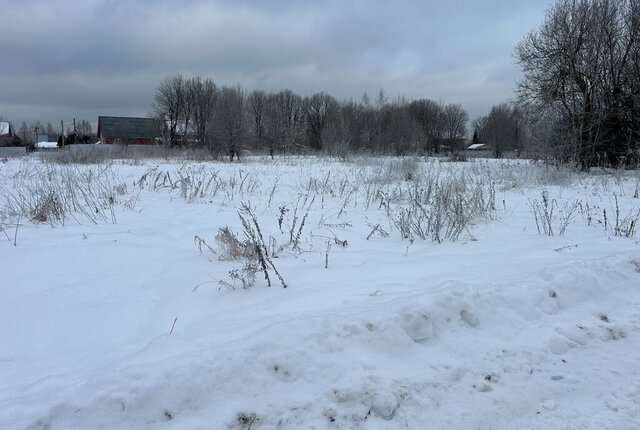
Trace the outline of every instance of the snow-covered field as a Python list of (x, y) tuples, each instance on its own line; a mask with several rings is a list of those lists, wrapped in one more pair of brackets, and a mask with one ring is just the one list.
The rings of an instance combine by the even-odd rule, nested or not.
[[(102, 165), (54, 165), (32, 157), (0, 163), (0, 429), (640, 429), (640, 233), (636, 233), (640, 207), (640, 177), (637, 172), (596, 171), (588, 175), (522, 161), (482, 161), (447, 163), (432, 159), (350, 159), (346, 161), (317, 158), (250, 159), (238, 164), (124, 160)], [(260, 270), (265, 263), (271, 288)]]

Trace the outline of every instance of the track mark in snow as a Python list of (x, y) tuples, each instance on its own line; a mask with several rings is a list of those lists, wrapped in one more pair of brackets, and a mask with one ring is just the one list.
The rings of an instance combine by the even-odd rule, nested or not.
[(484, 393), (485, 393), (493, 391), (493, 389), (489, 384), (483, 383), (481, 384), (472, 386), (479, 392)]
[(401, 316), (401, 326), (405, 333), (416, 343), (423, 343), (433, 338), (435, 334), (433, 321), (429, 315), (421, 313), (406, 313)]
[(375, 415), (384, 419), (388, 420), (392, 419), (396, 410), (398, 406), (398, 403), (395, 395), (392, 393), (384, 391), (380, 391), (373, 394), (371, 398), (371, 410)]
[(566, 328), (561, 328), (555, 329), (559, 334), (577, 345), (586, 346), (588, 341), (588, 333), (583, 327), (576, 325), (577, 326)]
[(557, 405), (555, 401), (551, 399), (545, 399), (547, 400), (543, 400), (542, 403), (543, 408), (549, 411), (554, 411), (557, 407)]
[(550, 352), (554, 354), (560, 355), (566, 353), (570, 348), (569, 344), (566, 338), (561, 337), (557, 336), (553, 336), (547, 341), (547, 346)]
[(461, 319), (468, 325), (471, 327), (476, 327), (479, 323), (479, 321), (475, 314), (471, 312), (466, 310), (461, 310), (460, 315)]

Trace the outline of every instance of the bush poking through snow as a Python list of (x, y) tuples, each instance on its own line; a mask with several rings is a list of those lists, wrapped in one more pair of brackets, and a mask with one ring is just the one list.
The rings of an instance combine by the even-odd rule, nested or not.
[(268, 249), (263, 237), (258, 221), (249, 204), (242, 203), (238, 213), (241, 222), (243, 226), (246, 239), (253, 247), (255, 251), (254, 257), (259, 264), (260, 268), (263, 272), (268, 285), (271, 286), (271, 281), (269, 275), (269, 270), (273, 271), (278, 278), (283, 288), (287, 288), (286, 283), (269, 256)]
[[(309, 193), (302, 198), (302, 196), (298, 197), (292, 215), (292, 219), (289, 224), (289, 243), (294, 251), (301, 252), (300, 245), (300, 241), (305, 224), (311, 207), (315, 201), (315, 196), (309, 199)], [(284, 215), (290, 211), (284, 206), (280, 208), (280, 214), (278, 220), (279, 228), (281, 229)], [(306, 211), (301, 220), (299, 220), (298, 213), (299, 209), (303, 209), (306, 205)]]
[(615, 205), (615, 223), (614, 232), (615, 236), (623, 236), (628, 238), (634, 236), (637, 230), (640, 219), (640, 209), (634, 211), (630, 211), (625, 217), (621, 217), (617, 194), (616, 196), (614, 193)]
[[(529, 200), (528, 205), (533, 215), (538, 233), (553, 237), (557, 231), (561, 236), (565, 234), (568, 226), (574, 219), (579, 212), (583, 220), (590, 226), (596, 222), (602, 225), (606, 232), (613, 232), (614, 236), (627, 237), (633, 237), (637, 231), (640, 220), (640, 209), (631, 210), (625, 215), (621, 214), (617, 194), (613, 194), (613, 206), (609, 211), (579, 200), (564, 202), (561, 209), (558, 202), (550, 197), (548, 190), (543, 190), (541, 196), (541, 200)], [(613, 212), (615, 218), (611, 218)]]
[(282, 228), (283, 223), (285, 214), (290, 210), (285, 206), (284, 205), (279, 207), (278, 224), (279, 229), (281, 233), (283, 233)]
[[(248, 204), (242, 202), (238, 215), (243, 226), (243, 232), (245, 239), (241, 241), (228, 227), (220, 228), (215, 238), (223, 252), (218, 259), (223, 260), (243, 260), (243, 267), (230, 270), (229, 275), (231, 282), (220, 281), (221, 285), (234, 289), (237, 282), (241, 282), (243, 289), (252, 286), (255, 281), (255, 275), (259, 270), (263, 273), (268, 286), (271, 287), (270, 271), (277, 276), (283, 288), (287, 288), (285, 281), (275, 266), (269, 255), (269, 251), (262, 234), (257, 218)], [(197, 242), (198, 247), (202, 248), (202, 244)]]
[(496, 207), (495, 202), (495, 186), (492, 182), (486, 183), (468, 184), (463, 175), (446, 178), (435, 176), (420, 179), (415, 186), (407, 190), (408, 205), (400, 205), (394, 210), (387, 199), (382, 196), (381, 207), (386, 207), (387, 215), (400, 232), (402, 239), (412, 240), (417, 237), (424, 240), (429, 239), (439, 243), (445, 240), (455, 241), (469, 226), (476, 219), (484, 217), (490, 219), (494, 216)]
[(242, 268), (235, 268), (231, 269), (228, 273), (231, 282), (224, 281), (220, 281), (220, 285), (226, 287), (230, 289), (235, 289), (237, 282), (241, 283), (243, 289), (247, 289), (252, 286), (255, 282), (256, 273), (258, 270), (257, 264), (253, 261), (244, 261)]
[(547, 189), (542, 192), (542, 201), (534, 200), (530, 203), (530, 207), (535, 219), (537, 230), (539, 234), (543, 233), (549, 236), (554, 236), (553, 227), (553, 222), (555, 219), (554, 211), (557, 205), (556, 200), (550, 200)]
[(236, 420), (241, 429), (246, 430), (251, 430), (253, 425), (254, 424), (260, 421), (260, 420), (255, 413), (239, 413), (236, 418)]
[(52, 223), (63, 222), (65, 217), (65, 210), (60, 203), (54, 192), (49, 193), (51, 194), (38, 196), (35, 206), (32, 211), (31, 216), (31, 220), (39, 222), (50, 222)]
[(534, 217), (538, 233), (550, 236), (554, 236), (554, 225), (558, 228), (556, 229), (562, 237), (565, 233), (567, 228), (577, 214), (578, 209), (582, 207), (581, 201), (566, 202), (561, 210), (557, 211), (558, 207), (558, 203), (555, 199), (551, 199), (547, 190), (545, 190), (541, 193), (542, 198), (541, 202), (536, 199), (529, 201), (529, 206)]
[[(220, 285), (234, 290), (239, 281), (244, 289), (248, 288), (254, 284), (255, 280), (255, 275), (258, 270), (257, 259), (255, 252), (255, 244), (248, 240), (240, 241), (234, 233), (227, 226), (219, 229), (218, 233), (215, 238), (223, 253), (219, 256), (219, 260), (242, 260), (243, 264), (241, 268), (234, 268), (229, 271), (229, 276), (230, 282), (226, 281), (219, 281)], [(202, 243), (207, 244), (199, 241), (198, 245), (202, 254)]]

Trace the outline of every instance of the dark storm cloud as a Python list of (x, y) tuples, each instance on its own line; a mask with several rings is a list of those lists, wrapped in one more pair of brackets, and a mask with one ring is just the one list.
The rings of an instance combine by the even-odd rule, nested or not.
[(94, 121), (97, 114), (145, 115), (149, 112), (155, 88), (161, 78), (174, 73), (211, 77), (219, 84), (239, 84), (248, 89), (259, 88), (269, 90), (289, 88), (304, 95), (324, 90), (339, 98), (358, 98), (367, 90), (371, 95), (383, 87), (389, 96), (422, 97), (461, 103), (475, 116), (484, 113), (493, 104), (511, 96), (518, 73), (510, 52), (526, 32), (540, 24), (547, 1), (516, 2), (499, 0), (481, 2), (473, 0), (441, 1), (181, 1), (177, 0), (101, 1), (10, 1), (2, 3), (3, 14), (8, 17), (0, 28), (0, 115), (15, 121), (26, 120), (57, 121), (61, 118), (87, 118)]

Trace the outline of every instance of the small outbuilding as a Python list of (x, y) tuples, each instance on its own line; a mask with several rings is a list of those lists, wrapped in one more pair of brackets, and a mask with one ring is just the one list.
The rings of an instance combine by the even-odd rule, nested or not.
[(160, 142), (160, 128), (157, 121), (152, 118), (120, 117), (103, 116), (98, 116), (97, 137), (102, 144), (131, 144), (154, 145)]

